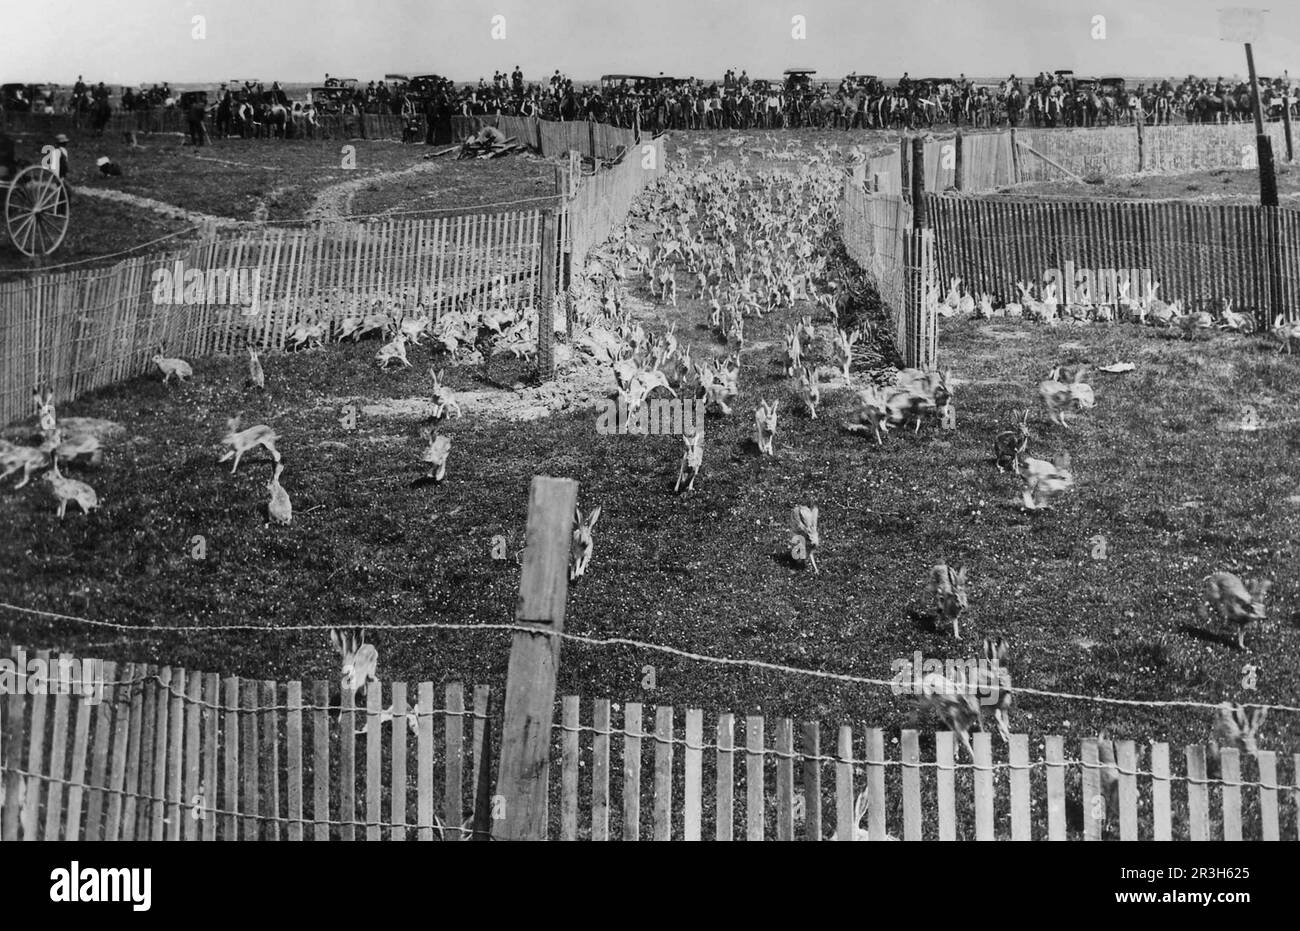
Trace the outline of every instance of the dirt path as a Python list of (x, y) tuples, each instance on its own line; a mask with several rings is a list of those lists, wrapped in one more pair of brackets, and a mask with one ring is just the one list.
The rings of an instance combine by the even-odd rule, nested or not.
[(432, 161), (424, 161), (408, 168), (367, 174), (323, 188), (316, 196), (312, 204), (306, 211), (305, 220), (340, 219), (351, 215), (354, 200), (357, 193), (372, 184), (387, 182), (430, 171), (437, 167), (437, 163)]
[(74, 187), (73, 191), (78, 195), (121, 203), (143, 209), (171, 219), (179, 219), (196, 226), (210, 223), (219, 228), (235, 228), (247, 226), (248, 222), (189, 210), (158, 200), (107, 188)]

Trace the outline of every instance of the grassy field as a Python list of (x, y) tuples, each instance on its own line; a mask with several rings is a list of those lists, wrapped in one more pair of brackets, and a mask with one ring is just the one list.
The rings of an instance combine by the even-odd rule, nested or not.
[[(806, 418), (776, 360), (788, 311), (747, 322), (740, 399), (731, 417), (711, 419), (695, 492), (673, 494), (681, 443), (674, 437), (600, 436), (592, 406), (613, 378), (586, 365), (565, 375), (560, 413), (527, 421), (511, 415), (537, 394), (509, 389), (527, 375), (518, 366), (448, 368), (446, 377), (467, 413), (440, 426), (453, 442), (445, 484), (418, 488), (421, 401), (428, 393), (429, 349), (411, 349), (413, 368), (380, 373), (371, 341), (266, 358), (267, 393), (246, 390), (241, 360), (197, 359), (191, 384), (165, 387), (153, 376), (114, 386), (60, 407), (61, 416), (103, 416), (126, 428), (99, 468), (78, 472), (101, 493), (102, 511), (59, 519), (45, 484), (0, 489), (0, 602), (132, 625), (130, 633), (0, 612), (0, 640), (123, 661), (149, 662), (278, 681), (335, 678), (338, 663), (324, 634), (276, 630), (297, 625), (366, 626), (379, 649), (381, 679), (504, 685), (510, 637), (501, 631), (392, 631), (388, 625), (434, 621), (465, 626), (512, 620), (520, 575), (514, 562), (490, 559), (496, 536), (520, 546), (530, 477), (537, 473), (578, 479), (582, 508), (602, 507), (588, 576), (570, 587), (566, 629), (579, 635), (629, 638), (706, 654), (889, 680), (896, 659), (971, 657), (983, 635), (1007, 637), (1017, 687), (1130, 699), (1293, 703), (1300, 686), (1294, 559), (1300, 510), (1298, 360), (1257, 339), (1217, 334), (1193, 340), (1130, 326), (1039, 327), (1017, 320), (944, 320), (939, 350), (956, 383), (957, 429), (891, 434), (883, 448), (842, 430), (853, 392), (827, 388), (818, 419)], [(937, 722), (888, 689), (692, 661), (641, 648), (564, 644), (559, 694), (883, 727), (894, 757), (901, 728), (935, 729)], [(1046, 734), (1200, 743), (1210, 736), (1208, 711), (1138, 707), (1017, 694), (1011, 729), (1029, 734), (1036, 760)], [(991, 441), (1022, 407), (1033, 407), (1031, 454), (1070, 452), (1077, 487), (1049, 511), (1023, 512), (1016, 480), (995, 470)], [(233, 476), (217, 459), (226, 418), (238, 411), (279, 431), (296, 517), (287, 529), (266, 523), (268, 457), (254, 452)], [(1268, 621), (1249, 630), (1244, 654), (1230, 632), (1197, 617), (1202, 578), (1220, 569), (1273, 580)], [(1038, 410), (1036, 386), (1052, 366), (1123, 362), (1136, 365), (1128, 374), (1093, 373), (1098, 405), (1063, 430)], [(961, 643), (933, 619), (925, 586), (931, 564), (966, 565), (972, 590)], [(661, 308), (639, 289), (631, 303), (652, 330), (676, 320), (678, 337), (701, 354), (722, 352), (697, 301)], [(820, 575), (796, 568), (786, 555), (788, 510), (798, 503), (821, 507)], [(758, 400), (781, 400), (774, 456), (759, 458), (750, 439)], [(1261, 746), (1288, 750), (1300, 744), (1295, 716), (1275, 714), (1264, 727)], [(829, 364), (829, 317), (816, 314), (819, 337), (805, 355)], [(1239, 429), (1246, 405), (1257, 409), (1262, 429)], [(215, 625), (252, 625), (257, 633), (202, 632)], [(1258, 689), (1242, 687), (1245, 665), (1258, 666)], [(360, 410), (355, 431), (339, 421), (347, 404)], [(207, 559), (190, 558), (194, 536), (204, 536)], [(890, 825), (900, 818), (891, 770)], [(655, 690), (643, 689), (644, 666), (655, 666)], [(1107, 559), (1093, 558), (1102, 535)], [(186, 632), (147, 631), (182, 624)]]
[[(1043, 195), (1085, 200), (1134, 199), (1174, 199), (1188, 201), (1213, 201), (1217, 203), (1259, 203), (1259, 176), (1256, 170), (1221, 169), (1171, 175), (1145, 174), (1102, 179), (1099, 183), (1082, 184), (1066, 180), (1020, 185), (1013, 189), (1016, 194)], [(1300, 170), (1279, 160), (1276, 171), (1280, 198), (1294, 203), (1300, 196)]]
[[(140, 197), (189, 212), (237, 221), (297, 221), (314, 216), (360, 215), (391, 212), (473, 209), (483, 204), (554, 194), (554, 170), (548, 161), (524, 153), (488, 161), (454, 159), (454, 153), (434, 161), (423, 156), (436, 148), (385, 141), (352, 140), (345, 144), (355, 147), (355, 170), (342, 167), (344, 142), (226, 139), (201, 149), (182, 144), (182, 138), (173, 134), (140, 135), (141, 149), (131, 148), (123, 139), (76, 135), (69, 146), (73, 186), (126, 195), (125, 201), (100, 199), (92, 193), (74, 195), (69, 233), (62, 247), (46, 265), (80, 262), (135, 247), (193, 225), (194, 216), (168, 216)], [(27, 260), (0, 234), (0, 276), (30, 267)], [(34, 161), (46, 139), (17, 134), (18, 156)], [(122, 168), (121, 176), (105, 177), (96, 170), (95, 159), (106, 155)]]
[[(376, 631), (385, 679), (503, 683), (508, 641), (499, 633), (384, 634), (384, 624), (432, 619), (466, 625), (512, 617), (518, 569), (488, 559), (494, 535), (520, 536), (531, 474), (578, 478), (583, 507), (603, 507), (590, 574), (571, 589), (568, 629), (583, 634), (631, 637), (708, 653), (888, 679), (894, 658), (966, 655), (984, 633), (1009, 637), (1017, 683), (1048, 690), (1149, 699), (1286, 701), (1298, 688), (1292, 561), (1297, 527), (1297, 361), (1229, 336), (1191, 343), (1129, 328), (1036, 329), (1017, 322), (956, 322), (945, 327), (942, 352), (960, 380), (957, 431), (892, 436), (883, 449), (840, 431), (851, 396), (833, 393), (817, 421), (796, 414), (792, 386), (775, 368), (770, 348), (747, 353), (738, 412), (710, 427), (704, 469), (694, 494), (672, 495), (679, 444), (673, 437), (598, 437), (594, 412), (580, 409), (535, 422), (494, 421), (490, 394), (444, 428), (453, 439), (448, 481), (437, 489), (408, 487), (419, 473), (417, 419), (396, 400), (425, 393), (425, 355), (414, 349), (414, 369), (380, 374), (367, 344), (267, 359), (268, 393), (254, 396), (242, 390), (243, 365), (223, 360), (198, 361), (194, 383), (177, 388), (141, 379), (93, 394), (60, 411), (120, 421), (127, 432), (90, 479), (104, 499), (101, 513), (57, 520), (49, 493), (38, 483), (0, 498), (7, 533), (0, 547), (0, 601), (134, 624), (254, 624), (267, 635), (126, 635), (3, 616), (6, 637), (122, 660), (158, 661), (258, 678), (326, 678), (335, 664), (325, 637), (270, 633), (277, 625), (363, 623)], [(561, 691), (639, 699), (643, 664), (658, 668), (656, 702), (840, 721), (863, 720), (894, 730), (917, 722), (910, 702), (877, 688), (845, 688), (814, 679), (728, 670), (641, 651), (565, 645)], [(1098, 405), (1068, 432), (1036, 419), (1030, 451), (1046, 455), (1069, 449), (1079, 485), (1055, 510), (1028, 515), (1013, 504), (1016, 484), (991, 464), (991, 441), (1053, 363), (1097, 364), (1135, 362), (1129, 375), (1095, 375)], [(1012, 725), (1036, 735), (1096, 733), (1195, 741), (1206, 737), (1206, 717), (1184, 711), (1145, 711), (1024, 696), (1017, 702)], [(269, 466), (255, 455), (233, 476), (215, 461), (225, 418), (238, 410), (279, 430), (297, 517), (291, 528), (269, 528), (262, 509)], [(1222, 568), (1274, 579), (1272, 621), (1250, 632), (1248, 656), (1196, 618), (1200, 579)], [(931, 625), (924, 587), (928, 567), (940, 559), (969, 566), (973, 595), (963, 645)], [(821, 575), (795, 570), (784, 554), (786, 511), (799, 502), (822, 507)], [(782, 400), (775, 458), (759, 459), (747, 442), (758, 398)], [(1247, 402), (1258, 409), (1265, 429), (1249, 434), (1231, 427)], [(1295, 723), (1279, 716), (1265, 742), (1296, 742)], [(691, 342), (708, 344), (693, 308), (678, 327)], [(353, 400), (363, 405), (357, 431), (344, 431), (339, 410)], [(1240, 690), (1246, 660), (1262, 665), (1258, 692)], [(469, 369), (447, 376), (457, 390), (485, 390)], [(755, 345), (777, 336), (779, 320), (756, 325)], [(207, 560), (187, 558), (194, 534), (207, 540)], [(1093, 536), (1107, 538), (1109, 559), (1091, 559)]]

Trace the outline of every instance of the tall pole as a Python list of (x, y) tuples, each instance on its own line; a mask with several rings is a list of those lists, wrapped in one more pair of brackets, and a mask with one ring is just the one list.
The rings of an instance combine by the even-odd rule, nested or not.
[[(1261, 103), (1251, 43), (1245, 43), (1253, 111), (1257, 134), (1257, 158), (1260, 181), (1260, 203), (1263, 208), (1278, 208), (1278, 194), (1271, 140), (1264, 131)], [(1278, 251), (1280, 243), (1277, 228), (1278, 218), (1275, 209), (1271, 213), (1265, 212), (1265, 222), (1261, 225), (1264, 235), (1268, 279), (1266, 292), (1269, 309), (1265, 322), (1270, 322), (1283, 311), (1281, 307), (1282, 279)]]
[(1245, 43), (1245, 49), (1249, 75), (1252, 107), (1257, 135), (1257, 159), (1260, 183), (1260, 206), (1271, 207), (1278, 207), (1278, 194), (1271, 142), (1264, 130), (1260, 97), (1251, 43)]

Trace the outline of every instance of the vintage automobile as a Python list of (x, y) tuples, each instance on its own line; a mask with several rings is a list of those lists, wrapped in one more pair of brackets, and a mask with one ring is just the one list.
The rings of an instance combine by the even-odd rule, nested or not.
[(340, 113), (345, 103), (351, 100), (355, 92), (355, 88), (331, 85), (314, 87), (310, 88), (311, 101), (318, 113), (327, 114)]
[(956, 90), (957, 82), (955, 79), (948, 77), (927, 77), (916, 79), (913, 83), (918, 86), (930, 85), (935, 90), (941, 93), (950, 93)]
[(600, 77), (600, 86), (602, 94), (607, 94), (625, 85), (628, 89), (638, 93), (653, 93), (662, 87), (673, 85), (675, 78), (663, 75), (655, 76), (628, 74), (607, 74)]
[(812, 76), (816, 73), (816, 69), (802, 68), (790, 68), (783, 71), (784, 77), (783, 88), (788, 93), (803, 93), (813, 90), (813, 83)]
[(1126, 83), (1124, 78), (1113, 76), (1108, 77), (1102, 77), (1097, 80), (1096, 85), (1098, 93), (1108, 96), (1123, 96), (1126, 92)]
[(23, 112), (42, 109), (52, 106), (54, 93), (58, 85), (52, 84), (37, 84), (7, 83), (0, 86), (0, 107), (7, 110)]

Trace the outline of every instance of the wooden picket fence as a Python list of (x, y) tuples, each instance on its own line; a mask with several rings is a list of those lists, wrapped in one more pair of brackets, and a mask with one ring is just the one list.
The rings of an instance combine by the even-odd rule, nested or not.
[[(488, 114), (468, 117), (456, 116), (451, 117), (452, 142), (460, 142), (486, 125), (493, 125), (549, 157), (575, 150), (590, 158), (613, 159), (621, 149), (631, 149), (638, 138), (636, 130), (590, 121), (554, 121), (528, 117)], [(407, 118), (389, 113), (368, 113), (353, 115), (319, 113), (313, 135), (314, 139), (338, 139), (403, 140)], [(143, 133), (188, 133), (186, 115), (180, 110), (123, 111), (115, 108), (104, 130), (111, 138), (128, 131)], [(70, 114), (46, 114), (0, 110), (0, 128), (11, 132), (49, 135), (88, 130), (91, 124), (89, 116), (76, 117)], [(417, 141), (424, 141), (427, 124), (425, 114), (416, 114), (409, 120), (414, 124)], [(214, 132), (214, 119), (207, 120), (208, 132)]]
[[(483, 306), (498, 289), (520, 305), (537, 301), (541, 213), (540, 209), (422, 219), (395, 219), (369, 223), (325, 222), (303, 228), (263, 227), (206, 238), (162, 255), (132, 257), (110, 267), (51, 274), (0, 284), (0, 424), (30, 414), (32, 385), (48, 382), (60, 399), (71, 400), (81, 393), (146, 372), (160, 342), (170, 354), (188, 358), (242, 350), (245, 340), (263, 348), (282, 350), (293, 327), (310, 316), (332, 326), (348, 314), (390, 311), (436, 316), (456, 306)], [(158, 273), (179, 269), (205, 276), (239, 274), (256, 283), (254, 304), (246, 307), (222, 298), (219, 289), (201, 289), (193, 303), (176, 304), (169, 293), (154, 301)]]
[(494, 125), (506, 135), (537, 149), (545, 157), (563, 156), (570, 151), (576, 151), (586, 158), (613, 159), (618, 157), (620, 152), (633, 149), (638, 142), (638, 134), (633, 130), (587, 120), (567, 121), (551, 121), (533, 117), (494, 115), (475, 118), (483, 125)]
[(571, 197), (566, 200), (563, 211), (561, 239), (570, 255), (570, 268), (580, 271), (585, 265), (591, 249), (607, 239), (625, 220), (635, 198), (666, 172), (666, 152), (664, 139), (646, 136), (636, 147), (626, 151), (612, 168), (581, 177)]
[[(936, 232), (937, 263), (942, 281), (958, 276), (972, 293), (984, 291), (1007, 300), (1018, 299), (1017, 280), (1037, 285), (1050, 270), (1057, 270), (1065, 281), (1081, 271), (1114, 270), (1128, 278), (1135, 273), (1160, 283), (1159, 296), (1166, 301), (1181, 299), (1185, 307), (1198, 308), (1215, 299), (1231, 299), (1236, 309), (1256, 312), (1260, 323), (1271, 323), (1276, 312), (1293, 318), (1300, 310), (1300, 209), (1158, 201), (1101, 201), (1031, 200), (1022, 198), (927, 195), (927, 213)], [(1135, 280), (1129, 294), (1136, 299), (1142, 296)]]
[(936, 241), (933, 231), (923, 230), (914, 235), (911, 205), (899, 194), (868, 194), (851, 177), (845, 183), (841, 207), (841, 237), (847, 253), (871, 279), (883, 305), (891, 315), (894, 344), (906, 365), (925, 369), (937, 362), (937, 286), (939, 270), (936, 264)]
[[(1132, 127), (1004, 130), (942, 135), (925, 143), (925, 190), (938, 194), (953, 189), (973, 194), (994, 192), (1020, 183), (1042, 182), (1098, 174), (1104, 177), (1140, 172), (1169, 173), (1250, 167), (1257, 141), (1252, 123), (1218, 124)], [(910, 189), (902, 152), (906, 154), (908, 139), (900, 134), (899, 149), (866, 160), (865, 188), (872, 193), (900, 194)], [(1286, 128), (1281, 122), (1264, 125), (1278, 163), (1286, 158)]]
[[(510, 800), (491, 795), (500, 730), (490, 687), (372, 682), (359, 706), (332, 681), (275, 683), (132, 664), (102, 663), (103, 699), (95, 704), (78, 695), (77, 676), (91, 671), (56, 656), (46, 674), (61, 687), (27, 689), (28, 675), (14, 676), (0, 699), (0, 840), (303, 840), (462, 839), (491, 832)], [(1041, 755), (1031, 759), (1029, 736), (1015, 733), (1005, 748), (976, 733), (972, 763), (946, 730), (930, 738), (905, 728), (894, 742), (880, 728), (833, 727), (824, 746), (822, 724), (721, 713), (706, 721), (705, 712), (566, 697), (562, 697), (551, 743), (547, 818), (549, 837), (565, 839), (851, 839), (856, 828), (855, 798), (867, 789), (865, 828), (870, 838), (933, 839), (1298, 839), (1300, 755), (1262, 751), (1253, 759), (1225, 749), (1217, 778), (1208, 775), (1206, 749), (1198, 744), (1174, 755), (1166, 743), (1114, 742), (1119, 779), (1113, 795), (1103, 788), (1096, 739), (1080, 741), (1078, 758), (1067, 758), (1064, 738), (1045, 736)], [(27, 671), (26, 654), (14, 647), (14, 663)], [(1290, 782), (1279, 781), (1279, 763), (1290, 767)]]

